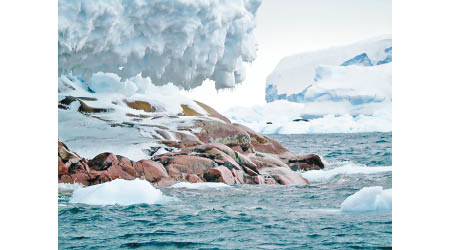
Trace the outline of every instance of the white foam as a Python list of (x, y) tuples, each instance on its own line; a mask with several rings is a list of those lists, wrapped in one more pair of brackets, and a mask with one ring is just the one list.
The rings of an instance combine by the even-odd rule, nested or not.
[(230, 186), (224, 183), (204, 182), (198, 183), (180, 182), (170, 186), (173, 188), (177, 188), (194, 189), (199, 190), (212, 189), (225, 188), (230, 187)]
[(75, 184), (67, 183), (58, 183), (58, 191), (72, 191), (76, 190), (80, 188), (83, 188), (83, 185), (79, 183), (73, 183)]
[(309, 180), (311, 182), (325, 182), (336, 176), (341, 175), (367, 174), (373, 174), (392, 171), (392, 166), (384, 166), (374, 167), (360, 166), (352, 164), (346, 164), (346, 165), (327, 170), (312, 170), (302, 173), (302, 176)]
[(142, 203), (151, 204), (160, 203), (168, 200), (170, 198), (163, 195), (161, 191), (155, 188), (147, 181), (138, 179), (130, 180), (116, 179), (112, 181), (92, 186), (76, 189), (73, 193), (69, 203), (81, 203), (91, 205), (121, 205), (144, 204)]
[(388, 210), (392, 210), (392, 189), (387, 189), (383, 190), (382, 186), (376, 186), (372, 187), (365, 187), (360, 190), (347, 198), (342, 202), (341, 207), (341, 211), (367, 211)]

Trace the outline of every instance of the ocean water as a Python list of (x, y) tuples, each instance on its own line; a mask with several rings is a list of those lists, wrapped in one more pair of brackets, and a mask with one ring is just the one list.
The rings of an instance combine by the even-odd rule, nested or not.
[(304, 174), (310, 177), (312, 185), (300, 187), (295, 186), (247, 185), (224, 187), (216, 187), (164, 188), (160, 189), (164, 196), (169, 198), (152, 205), (138, 204), (127, 206), (114, 205), (102, 206), (69, 203), (73, 191), (60, 189), (58, 193), (59, 249), (66, 249), (228, 249), (389, 249), (392, 244), (392, 211), (388, 210), (345, 212), (340, 209), (341, 203), (348, 197), (365, 187), (379, 186), (389, 190), (392, 186), (392, 155), (391, 151), (392, 137), (391, 133), (363, 133), (355, 134), (279, 135), (269, 135), (296, 153), (317, 153), (322, 156), (326, 163), (326, 169)]

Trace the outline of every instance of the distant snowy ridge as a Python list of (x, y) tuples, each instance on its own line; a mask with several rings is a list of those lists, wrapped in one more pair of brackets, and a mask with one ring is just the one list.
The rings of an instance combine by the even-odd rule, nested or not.
[(392, 39), (390, 35), (380, 37), (371, 39), (348, 45), (294, 55), (283, 58), (266, 80), (266, 100), (269, 102), (280, 99), (286, 99), (290, 101), (296, 101), (294, 95), (300, 93), (310, 85), (320, 80), (320, 67), (327, 66), (372, 66), (380, 65), (392, 62)]
[(380, 132), (392, 131), (392, 41), (391, 36), (384, 36), (349, 45), (291, 56), (282, 59), (272, 73), (267, 77), (266, 94), (267, 104), (250, 107), (235, 107), (227, 111), (225, 115), (234, 122), (243, 124), (261, 133), (270, 134), (325, 133)]
[(90, 1), (86, 0), (58, 0), (58, 60), (59, 74), (82, 75), (88, 82), (92, 74), (99, 72), (114, 73), (125, 79), (133, 77), (141, 73), (143, 77), (149, 76), (155, 85), (163, 85), (170, 82), (179, 87), (190, 89), (200, 85), (206, 78), (215, 81), (217, 89), (233, 87), (244, 80), (246, 71), (243, 63), (253, 61), (256, 57), (256, 42), (253, 32), (255, 25), (255, 14), (261, 3), (260, 0), (231, 0), (227, 1), (215, 0), (176, 0), (172, 1), (160, 0), (149, 1), (105, 0)]

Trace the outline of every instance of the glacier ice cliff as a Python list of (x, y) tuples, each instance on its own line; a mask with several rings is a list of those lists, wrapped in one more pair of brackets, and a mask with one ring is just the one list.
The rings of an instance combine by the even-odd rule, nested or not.
[(200, 85), (206, 79), (214, 80), (217, 89), (233, 87), (245, 79), (246, 70), (244, 63), (253, 61), (256, 57), (256, 42), (254, 34), (256, 12), (261, 3), (260, 0), (232, 0), (228, 1), (212, 0), (178, 0), (174, 1), (158, 0), (151, 1), (127, 0), (103, 0), (95, 1), (81, 0), (77, 1), (67, 0), (58, 0), (59, 13), (58, 34), (58, 69), (60, 74), (82, 75), (87, 81), (96, 72), (114, 73), (126, 80), (141, 73), (143, 77), (149, 76), (154, 84), (159, 85), (170, 83), (187, 90)]

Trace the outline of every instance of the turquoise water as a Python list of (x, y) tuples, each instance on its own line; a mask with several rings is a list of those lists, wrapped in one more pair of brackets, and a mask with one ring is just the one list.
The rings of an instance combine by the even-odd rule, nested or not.
[[(167, 188), (160, 189), (165, 195), (177, 198), (173, 201), (155, 205), (109, 206), (95, 206), (67, 203), (71, 196), (71, 191), (60, 191), (58, 204), (59, 236), (59, 249), (66, 249), (192, 249), (388, 249), (392, 243), (392, 214), (391, 210), (364, 212), (341, 212), (340, 205), (346, 198), (364, 187), (375, 186), (392, 187), (392, 173), (388, 171), (378, 173), (342, 174), (331, 176), (325, 180), (314, 181), (312, 185), (304, 187), (288, 186), (262, 186), (244, 185), (217, 189), (195, 190)], [(329, 169), (351, 166), (374, 168), (378, 166), (392, 166), (391, 149), (392, 133), (365, 133), (361, 134), (282, 135), (272, 136), (295, 153), (305, 153), (314, 152), (323, 156)]]

